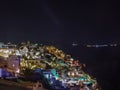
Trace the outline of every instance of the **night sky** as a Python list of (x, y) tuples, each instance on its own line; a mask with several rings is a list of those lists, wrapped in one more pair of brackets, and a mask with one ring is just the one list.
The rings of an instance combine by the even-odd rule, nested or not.
[(0, 37), (1, 35), (0, 41), (11, 41), (15, 42), (24, 41), (28, 41), (28, 40), (42, 43), (51, 41), (51, 42), (55, 43), (64, 44), (66, 41), (70, 43), (74, 42), (91, 43), (97, 43), (114, 42), (118, 42), (120, 37), (120, 35), (119, 28), (120, 30), (119, 22), (120, 18), (119, 17), (119, 10), (118, 6), (119, 4), (113, 0), (108, 2), (99, 0), (100, 1), (82, 0), (84, 1), (76, 0), (68, 0), (70, 1), (64, 0), (16, 0), (2, 0), (4, 1), (0, 1)]
[[(112, 0), (108, 1), (104, 0), (98, 0), (94, 1), (88, 0), (4, 0), (0, 1), (0, 42), (16, 42), (29, 41), (38, 43), (49, 44), (49, 43), (57, 46), (64, 49), (65, 50), (71, 54), (73, 54), (75, 58), (79, 58), (81, 61), (86, 63), (92, 72), (97, 72), (92, 75), (95, 75), (99, 80), (100, 78), (101, 86), (103, 82), (105, 82), (103, 86), (106, 85), (105, 87), (109, 87), (111, 88), (107, 90), (112, 90), (115, 86), (119, 87), (119, 84), (115, 85), (112, 84), (116, 81), (114, 81), (113, 77), (119, 76), (118, 73), (118, 67), (120, 63), (119, 61), (120, 59), (119, 52), (120, 54), (120, 47), (115, 48), (117, 49), (110, 48), (98, 49), (92, 50), (79, 47), (81, 46), (73, 47), (72, 44), (74, 42), (80, 44), (96, 44), (119, 43), (120, 41), (120, 23), (119, 3)], [(106, 90), (108, 89), (103, 89)]]

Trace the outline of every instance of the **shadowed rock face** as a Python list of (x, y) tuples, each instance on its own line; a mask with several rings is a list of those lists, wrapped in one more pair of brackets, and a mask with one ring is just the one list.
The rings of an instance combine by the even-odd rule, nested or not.
[(13, 86), (9, 86), (0, 84), (0, 89), (3, 90), (28, 90), (28, 89), (20, 87)]
[(7, 63), (4, 58), (0, 56), (0, 67), (3, 67), (7, 65)]

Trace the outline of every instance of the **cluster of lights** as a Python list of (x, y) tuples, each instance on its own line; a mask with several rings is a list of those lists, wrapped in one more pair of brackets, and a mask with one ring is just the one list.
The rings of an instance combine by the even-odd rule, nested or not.
[(113, 44), (103, 44), (99, 45), (99, 44), (92, 45), (88, 44), (90, 45), (86, 45), (86, 47), (93, 47), (97, 48), (102, 47), (110, 47), (108, 46), (113, 47), (117, 47), (119, 45), (115, 43)]
[[(60, 50), (53, 46), (43, 46), (33, 45), (27, 44), (29, 45), (22, 44), (24, 45), (17, 47), (19, 48), (13, 47), (15, 48), (7, 48), (9, 47), (2, 49), (4, 48), (0, 48), (0, 56), (4, 57), (4, 58), (8, 57), (6, 58), (10, 61), (12, 61), (12, 60), (9, 60), (11, 55), (15, 56), (16, 57), (20, 56), (20, 68), (16, 68), (15, 73), (17, 74), (22, 72), (20, 71), (27, 69), (25, 68), (30, 68), (28, 69), (32, 70), (36, 68), (46, 69), (47, 64), (52, 68), (57, 70), (59, 74), (60, 73), (61, 74), (66, 72), (66, 76), (67, 74), (69, 78), (81, 78), (80, 79), (82, 82), (82, 78), (79, 77), (87, 76), (86, 77), (88, 78), (85, 80), (90, 81), (92, 80), (90, 76), (87, 74), (83, 72), (84, 73), (80, 73), (78, 72), (83, 70), (82, 69), (81, 67), (83, 66), (78, 60), (74, 60), (71, 56), (66, 54), (61, 50)], [(13, 68), (17, 66), (16, 65), (11, 63), (11, 64)], [(14, 57), (13, 60), (14, 63), (14, 60), (16, 60)], [(65, 70), (67, 71), (64, 71)]]
[(65, 57), (65, 55), (63, 51), (56, 48), (57, 47), (52, 46), (48, 46), (47, 45), (46, 50), (48, 50), (49, 53), (53, 54), (59, 59), (64, 59)]

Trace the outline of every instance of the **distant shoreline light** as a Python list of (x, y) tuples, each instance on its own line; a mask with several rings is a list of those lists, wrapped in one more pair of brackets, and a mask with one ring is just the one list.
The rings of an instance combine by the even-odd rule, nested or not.
[(90, 44), (86, 45), (86, 47), (90, 47), (88, 48), (93, 47), (97, 48), (102, 47), (117, 47), (119, 45), (117, 44), (108, 44), (96, 45), (88, 45)]

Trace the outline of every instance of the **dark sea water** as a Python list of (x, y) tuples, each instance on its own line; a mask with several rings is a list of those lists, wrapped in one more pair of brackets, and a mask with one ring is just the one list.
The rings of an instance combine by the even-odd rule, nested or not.
[(76, 59), (80, 59), (78, 60), (82, 63), (85, 63), (86, 65), (86, 66), (85, 70), (91, 75), (96, 78), (98, 82), (102, 88), (104, 90), (120, 90), (120, 76), (119, 71), (120, 65), (119, 67), (120, 63), (120, 46), (116, 47), (108, 47), (96, 48), (92, 48), (82, 47), (76, 46), (78, 47), (67, 47), (66, 51), (68, 51), (66, 52), (70, 54)]

